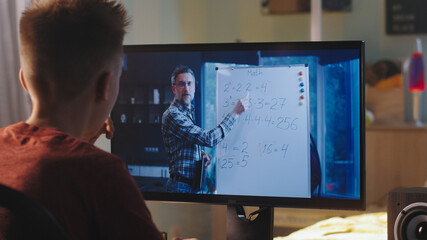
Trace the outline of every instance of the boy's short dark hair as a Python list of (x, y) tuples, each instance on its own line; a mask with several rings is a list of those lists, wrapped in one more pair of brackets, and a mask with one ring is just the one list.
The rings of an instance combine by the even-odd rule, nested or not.
[(190, 73), (195, 79), (195, 75), (192, 69), (189, 67), (185, 65), (178, 65), (174, 70), (171, 77), (171, 84), (174, 85), (175, 85), (175, 80), (178, 75), (182, 73)]
[(111, 0), (35, 0), (31, 6), (24, 11), (20, 23), (21, 56), (29, 69), (26, 73), (38, 94), (42, 96), (54, 93), (58, 96), (68, 99), (72, 98), (87, 87), (92, 79), (109, 64), (111, 64), (121, 56), (123, 40), (129, 21), (124, 6), (116, 1)]

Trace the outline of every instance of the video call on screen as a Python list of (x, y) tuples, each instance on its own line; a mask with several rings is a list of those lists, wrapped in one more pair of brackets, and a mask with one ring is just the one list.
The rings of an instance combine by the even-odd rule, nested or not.
[(360, 181), (361, 154), (360, 137), (360, 97), (360, 52), (356, 49), (316, 50), (259, 50), (245, 51), (125, 51), (123, 62), (119, 96), (112, 115), (116, 131), (112, 143), (112, 152), (123, 159), (142, 192), (166, 192), (166, 185), (169, 178), (169, 163), (161, 132), (162, 116), (175, 97), (171, 88), (171, 74), (177, 65), (186, 65), (194, 71), (196, 83), (195, 97), (193, 101), (196, 124), (206, 130), (216, 127), (239, 100), (247, 95), (251, 106), (238, 119), (230, 134), (214, 148), (203, 147), (203, 151), (212, 155), (212, 163), (202, 172), (200, 190), (196, 194), (233, 195), (302, 198), (320, 197), (338, 199), (360, 199), (361, 190)]

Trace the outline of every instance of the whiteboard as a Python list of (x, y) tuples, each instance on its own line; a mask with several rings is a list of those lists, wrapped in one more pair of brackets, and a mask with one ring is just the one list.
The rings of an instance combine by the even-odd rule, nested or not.
[(293, 197), (306, 198), (310, 197), (310, 144), (309, 83), (309, 72), (308, 65), (299, 64), (286, 66), (238, 67), (217, 69), (217, 123), (221, 122), (227, 113), (231, 111), (238, 100), (244, 97), (249, 92), (250, 108), (240, 116), (232, 130), (216, 148), (216, 194), (249, 195), (279, 197)]

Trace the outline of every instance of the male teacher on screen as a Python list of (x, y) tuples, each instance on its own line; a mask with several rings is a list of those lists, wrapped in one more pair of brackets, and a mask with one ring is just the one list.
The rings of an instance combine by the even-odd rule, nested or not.
[(238, 101), (231, 112), (225, 116), (224, 120), (216, 127), (210, 130), (205, 130), (196, 125), (193, 115), (193, 109), (192, 102), (195, 92), (195, 76), (193, 71), (188, 66), (180, 65), (175, 68), (172, 74), (171, 79), (172, 90), (175, 97), (169, 108), (164, 113), (162, 119), (162, 134), (166, 150), (169, 160), (169, 169), (170, 177), (167, 184), (167, 192), (192, 193), (199, 191), (200, 185), (200, 177), (202, 165), (202, 159), (205, 159), (204, 168), (210, 164), (211, 156), (201, 150), (201, 146), (214, 147), (225, 138), (235, 124), (236, 120), (248, 107), (249, 103), (248, 96)]

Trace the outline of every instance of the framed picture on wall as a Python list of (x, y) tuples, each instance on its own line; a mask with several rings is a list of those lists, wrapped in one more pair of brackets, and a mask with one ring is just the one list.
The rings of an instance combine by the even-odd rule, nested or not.
[[(278, 14), (299, 13), (306, 13), (310, 12), (310, 0), (262, 0), (262, 11), (267, 14)], [(324, 11), (351, 11), (351, 0), (322, 0), (322, 7)]]
[(409, 1), (405, 0), (386, 0), (386, 30), (387, 34), (393, 35), (404, 34), (414, 34), (427, 33), (427, 26), (425, 23), (427, 20), (427, 18), (425, 14), (425, 10), (427, 6), (427, 2), (423, 0), (413, 0)]

